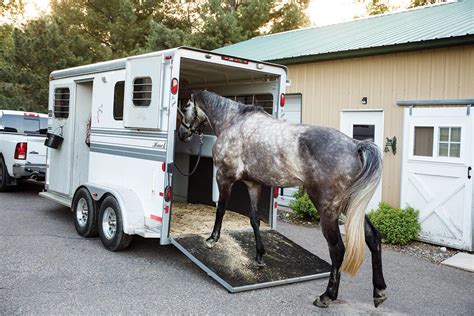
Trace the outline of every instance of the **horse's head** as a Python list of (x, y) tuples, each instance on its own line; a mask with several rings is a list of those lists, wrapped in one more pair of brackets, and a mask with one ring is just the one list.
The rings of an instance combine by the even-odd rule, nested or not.
[(205, 114), (194, 101), (193, 95), (191, 95), (190, 99), (184, 106), (180, 108), (178, 106), (178, 112), (181, 116), (180, 121), (180, 125), (178, 131), (178, 136), (180, 140), (184, 142), (188, 142), (191, 138), (192, 134), (196, 134), (201, 135), (207, 121), (207, 117)]

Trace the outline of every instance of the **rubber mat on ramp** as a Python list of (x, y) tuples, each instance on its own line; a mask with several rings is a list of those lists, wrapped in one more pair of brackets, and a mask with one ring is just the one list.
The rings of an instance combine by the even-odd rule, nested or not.
[(205, 243), (206, 235), (190, 235), (173, 238), (172, 243), (202, 269), (232, 293), (255, 289), (328, 277), (330, 273), (330, 264), (298, 245), (286, 237), (274, 230), (262, 230), (261, 233), (266, 251), (264, 258), (265, 267), (260, 267), (255, 264), (255, 242), (253, 230), (245, 231), (222, 232), (220, 240), (212, 248), (208, 248)]

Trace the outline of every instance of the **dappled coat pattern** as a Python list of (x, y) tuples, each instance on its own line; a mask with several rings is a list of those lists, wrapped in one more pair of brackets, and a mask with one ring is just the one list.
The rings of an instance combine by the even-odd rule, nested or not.
[[(374, 303), (376, 307), (386, 299), (385, 291), (386, 287), (382, 272), (380, 237), (378, 233), (365, 215), (366, 208), (380, 180), (382, 167), (379, 149), (373, 142), (353, 140), (336, 129), (298, 124), (293, 124), (275, 119), (258, 106), (246, 105), (230, 100), (208, 91), (200, 91), (193, 94), (188, 103), (181, 109), (183, 117), (178, 132), (179, 139), (186, 141), (195, 133), (201, 130), (203, 124), (209, 123), (215, 132), (217, 137), (213, 150), (213, 159), (217, 170), (216, 177), (219, 189), (219, 198), (213, 232), (206, 242), (210, 248), (219, 240), (222, 221), (233, 184), (237, 181), (243, 181), (247, 186), (251, 202), (251, 223), (256, 239), (256, 263), (262, 266), (265, 250), (259, 229), (258, 204), (262, 185), (277, 187), (303, 186), (320, 213), (323, 233), (328, 243), (332, 264), (331, 273), (327, 290), (315, 300), (314, 304), (321, 307), (327, 307), (331, 301), (337, 298), (341, 270), (354, 275), (358, 270), (364, 259), (365, 242), (372, 253), (374, 296)], [(339, 233), (338, 217), (343, 212), (347, 217), (345, 246)]]

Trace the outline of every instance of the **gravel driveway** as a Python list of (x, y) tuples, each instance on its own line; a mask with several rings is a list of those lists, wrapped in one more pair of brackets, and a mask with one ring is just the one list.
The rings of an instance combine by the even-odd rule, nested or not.
[[(325, 279), (235, 294), (230, 294), (171, 246), (160, 246), (157, 240), (135, 238), (129, 250), (118, 253), (107, 252), (98, 239), (83, 239), (76, 234), (72, 221), (72, 214), (65, 208), (36, 195), (41, 187), (29, 184), (25, 188), (9, 193), (0, 193), (0, 314), (136, 314), (140, 313), (221, 314), (263, 313), (268, 314), (317, 314), (321, 313), (354, 314), (447, 314), (452, 315), (471, 314), (474, 309), (474, 274), (467, 272), (427, 262), (411, 256), (388, 250), (383, 253), (384, 270), (386, 277), (388, 300), (378, 309), (373, 308), (370, 260), (366, 260), (357, 277), (353, 278), (343, 274), (338, 299), (325, 311), (312, 305), (314, 298), (323, 292), (327, 283)], [(322, 258), (328, 260), (328, 251), (320, 230), (283, 223), (279, 223), (279, 231)]]

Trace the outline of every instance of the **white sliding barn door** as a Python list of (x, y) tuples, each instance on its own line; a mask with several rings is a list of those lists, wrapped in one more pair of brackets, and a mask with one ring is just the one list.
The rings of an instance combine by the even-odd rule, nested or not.
[(472, 172), (469, 168), (473, 166), (473, 115), (465, 108), (413, 108), (405, 109), (402, 175), (401, 207), (410, 206), (419, 210), (422, 229), (420, 239), (430, 242), (460, 249), (472, 250), (472, 221), (473, 205)]

